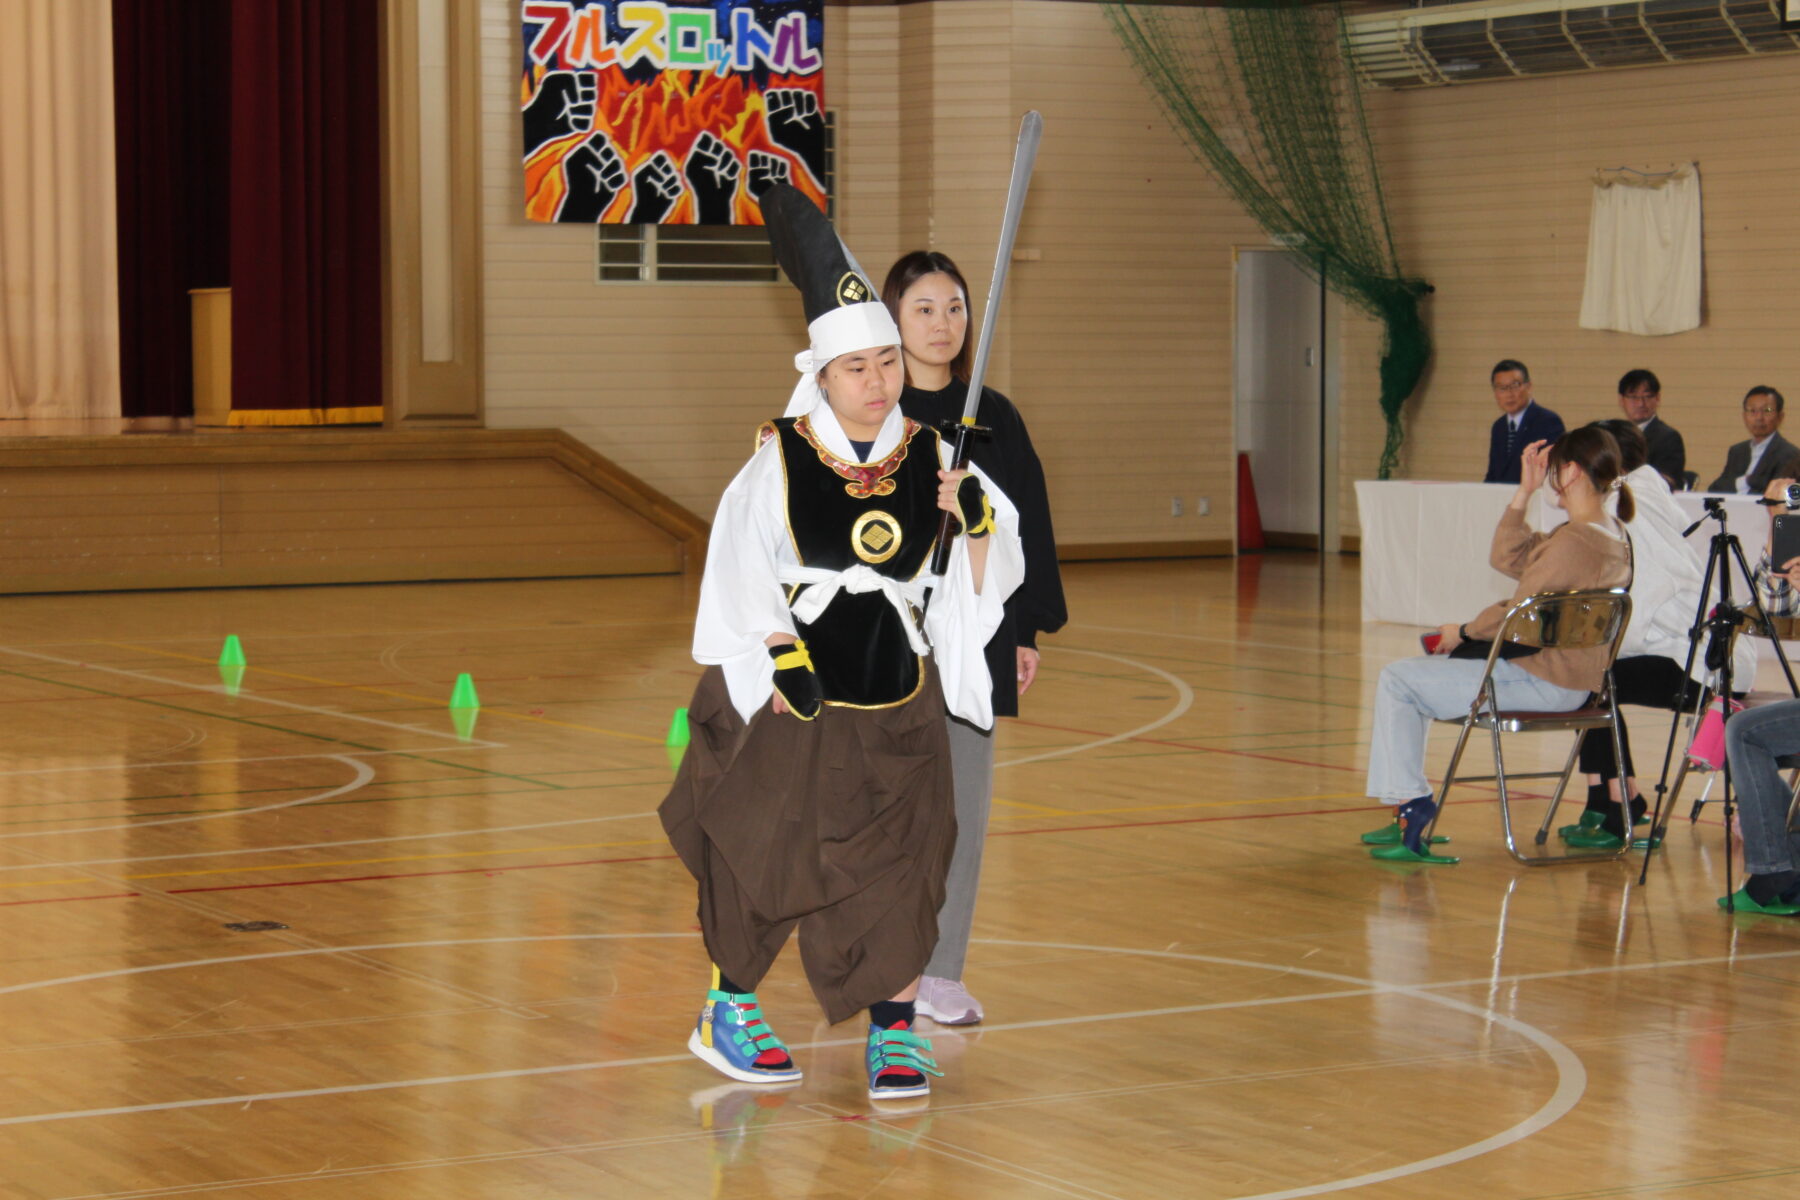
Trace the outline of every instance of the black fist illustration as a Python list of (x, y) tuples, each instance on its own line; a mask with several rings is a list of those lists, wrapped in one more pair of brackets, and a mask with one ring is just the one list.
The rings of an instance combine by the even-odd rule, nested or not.
[(528, 157), (548, 141), (592, 129), (597, 91), (594, 74), (590, 72), (557, 71), (549, 73), (542, 80), (537, 92), (523, 112), (524, 154)]
[(598, 221), (614, 198), (627, 184), (627, 175), (622, 161), (605, 132), (596, 132), (564, 157), (562, 164), (567, 191), (557, 214), (557, 221), (593, 223)]
[(630, 223), (657, 224), (668, 214), (682, 195), (683, 188), (680, 175), (673, 161), (665, 151), (659, 150), (634, 172), (632, 181), (634, 201), (628, 217)]
[(790, 169), (787, 159), (759, 150), (751, 150), (748, 155), (747, 187), (753, 197), (760, 203), (764, 195), (776, 184), (791, 182)]
[(695, 143), (685, 165), (684, 174), (697, 199), (697, 224), (732, 224), (732, 205), (742, 167), (732, 150), (709, 131), (702, 131)]
[(798, 156), (817, 185), (823, 190), (825, 183), (825, 124), (815, 93), (802, 89), (777, 88), (765, 93), (767, 124), (770, 137), (783, 148)]

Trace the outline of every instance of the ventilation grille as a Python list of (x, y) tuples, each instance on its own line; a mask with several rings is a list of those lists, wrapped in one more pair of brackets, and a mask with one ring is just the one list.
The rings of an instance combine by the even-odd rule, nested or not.
[(1391, 87), (1427, 86), (1638, 66), (1696, 62), (1800, 50), (1800, 31), (1784, 29), (1777, 0), (1641, 0), (1637, 3), (1583, 5), (1577, 0), (1521, 0), (1515, 3), (1455, 3), (1347, 17), (1349, 46), (1356, 71), (1370, 83)]

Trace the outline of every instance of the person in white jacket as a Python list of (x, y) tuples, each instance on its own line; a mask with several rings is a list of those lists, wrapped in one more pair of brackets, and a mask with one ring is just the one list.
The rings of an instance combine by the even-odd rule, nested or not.
[[(1674, 500), (1663, 476), (1647, 463), (1644, 438), (1632, 421), (1613, 419), (1594, 423), (1612, 434), (1620, 445), (1637, 511), (1627, 528), (1633, 555), (1632, 612), (1614, 668), (1614, 680), (1620, 703), (1672, 710), (1693, 708), (1697, 693), (1709, 684), (1703, 654), (1696, 654), (1691, 679), (1682, 671), (1689, 651), (1689, 631), (1698, 612), (1705, 565), (1704, 543), (1683, 538), (1690, 517)], [(1608, 733), (1592, 730), (1582, 743), (1581, 768), (1587, 777), (1588, 800), (1580, 821), (1558, 831), (1570, 845), (1581, 847), (1617, 848), (1625, 834), (1624, 814), (1628, 806), (1634, 824), (1646, 821), (1647, 806), (1634, 776), (1629, 738), (1621, 722), (1626, 765), (1621, 777)], [(1734, 651), (1733, 676), (1737, 690), (1746, 690), (1756, 668), (1755, 646), (1740, 636)]]

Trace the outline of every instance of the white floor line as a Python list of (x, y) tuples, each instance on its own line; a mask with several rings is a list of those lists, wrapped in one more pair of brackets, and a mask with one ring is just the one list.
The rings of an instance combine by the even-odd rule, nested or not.
[(361, 758), (400, 755), (446, 754), (464, 750), (508, 748), (502, 743), (472, 741), (454, 746), (438, 746), (386, 749), (349, 749), (291, 754), (145, 762), (95, 762), (59, 767), (0, 770), (0, 778), (93, 772), (99, 771), (144, 770), (311, 760), (332, 757), (356, 757)]
[(1360, 650), (1332, 650), (1292, 643), (1270, 643), (1207, 635), (1189, 634), (1164, 630), (1150, 630), (1099, 625), (1076, 621), (1066, 628), (1070, 630), (1095, 631), (1216, 644), (1234, 647), (1249, 647), (1307, 654), (1312, 657), (1327, 656), (1350, 657), (1359, 656)]
[(1135, 660), (1107, 653), (1058, 647), (1054, 652), (1082, 654), (1122, 663), (1158, 677), (1170, 684), (1176, 694), (1176, 704), (1160, 718), (1132, 730), (1093, 741), (996, 763), (996, 769), (1032, 763), (1079, 753), (1138, 737), (1170, 723), (1185, 714), (1193, 704), (1195, 694), (1187, 683), (1171, 673)]
[[(0, 652), (81, 669), (98, 671), (166, 686), (229, 697), (231, 693), (222, 685), (204, 685), (106, 665), (45, 654), (10, 646), (0, 646)], [(423, 732), (455, 744), (462, 744), (455, 732), (437, 733), (407, 725), (352, 713), (277, 699), (245, 689), (237, 693), (236, 699), (253, 701), (289, 710), (340, 719), (415, 734)], [(131, 697), (119, 697), (129, 702)]]
[[(212, 812), (160, 819), (66, 829), (27, 831), (0, 833), (0, 840), (48, 837), (121, 830), (132, 830), (226, 818), (235, 818), (329, 800), (364, 787), (374, 778), (374, 769), (362, 761), (343, 755), (325, 754), (317, 757), (347, 764), (352, 767), (355, 777), (351, 782), (326, 791), (272, 804), (246, 809), (226, 809)], [(40, 868), (46, 866), (73, 866), (90, 864), (35, 863), (6, 869)]]
[[(1525, 1139), (1560, 1118), (1578, 1102), (1585, 1088), (1585, 1069), (1572, 1050), (1538, 1028), (1478, 1005), (1434, 994), (1428, 989), (1489, 984), (1488, 978), (1434, 984), (1398, 985), (1301, 967), (1170, 951), (1099, 945), (982, 938), (980, 944), (1189, 961), (1307, 977), (1351, 986), (1344, 990), (1309, 995), (1094, 1015), (1085, 1022), (1152, 1017), (1210, 1009), (1241, 1008), (1370, 994), (1411, 996), (1510, 1030), (1544, 1052), (1558, 1071), (1558, 1082), (1550, 1098), (1534, 1114), (1493, 1136), (1426, 1159), (1345, 1179), (1257, 1194), (1239, 1200), (1292, 1200), (1394, 1179), (1466, 1160)], [(690, 1054), (672, 1054), (415, 1079), (18, 1116), (0, 1119), (0, 1125), (15, 1126), (76, 1119), (451, 1084), (691, 1062)], [(331, 953), (360, 953), (423, 947), (607, 940), (693, 940), (693, 933), (645, 933), (637, 934), (582, 934), (433, 940), (291, 950), (125, 968), (0, 987), (2, 995), (125, 976)], [(1745, 961), (1800, 957), (1800, 949), (1533, 973), (1518, 978), (1537, 980), (1593, 975), (1625, 970), (1677, 969)], [(1070, 1023), (1066, 1020), (985, 1025), (986, 1033)], [(796, 1049), (859, 1045), (862, 1038), (819, 1040)], [(389, 1164), (356, 1169), (357, 1173), (376, 1173), (410, 1166)], [(171, 1189), (129, 1195), (177, 1194)], [(212, 1182), (197, 1188), (231, 1186)]]
[[(651, 817), (657, 816), (653, 809), (643, 812), (525, 824), (324, 842), (136, 856), (108, 859), (0, 865), (0, 873), (11, 871), (121, 865), (139, 863), (332, 848), (418, 840), (424, 840), (532, 830)], [(264, 810), (256, 809), (221, 815), (237, 815)]]

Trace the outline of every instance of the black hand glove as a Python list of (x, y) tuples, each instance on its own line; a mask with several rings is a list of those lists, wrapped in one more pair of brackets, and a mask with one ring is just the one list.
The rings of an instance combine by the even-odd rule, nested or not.
[(819, 713), (822, 706), (822, 691), (805, 643), (798, 640), (793, 643), (767, 647), (775, 665), (774, 688), (793, 715), (804, 721), (812, 721)]
[(958, 486), (957, 493), (958, 518), (968, 537), (978, 539), (985, 537), (995, 529), (993, 510), (978, 477), (972, 473), (964, 478)]

